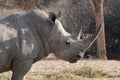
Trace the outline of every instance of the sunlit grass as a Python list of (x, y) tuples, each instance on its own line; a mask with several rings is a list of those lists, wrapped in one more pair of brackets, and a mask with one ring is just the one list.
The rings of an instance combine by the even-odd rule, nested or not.
[(0, 74), (0, 80), (10, 80), (11, 74), (11, 72), (7, 72)]
[[(111, 72), (99, 67), (97, 63), (95, 64), (91, 66), (89, 64), (85, 64), (84, 66), (80, 68), (76, 68), (70, 69), (68, 68), (61, 71), (58, 70), (57, 72), (53, 70), (53, 72), (51, 68), (49, 68), (47, 70), (47, 72), (39, 72), (41, 71), (35, 72), (29, 72), (26, 77), (27, 80), (120, 80), (120, 73), (117, 73)], [(11, 72), (6, 72), (2, 74), (0, 74), (0, 80), (10, 80), (11, 74)]]
[(101, 80), (102, 79), (103, 80), (107, 80), (111, 79), (112, 80), (112, 78), (119, 78), (120, 76), (120, 74), (112, 73), (108, 72), (104, 70), (99, 69), (92, 67), (94, 68), (90, 67), (83, 67), (79, 69), (69, 70), (65, 70), (61, 72), (56, 74), (52, 74), (46, 75), (46, 79), (44, 80), (91, 80), (95, 79), (96, 80), (96, 79)]

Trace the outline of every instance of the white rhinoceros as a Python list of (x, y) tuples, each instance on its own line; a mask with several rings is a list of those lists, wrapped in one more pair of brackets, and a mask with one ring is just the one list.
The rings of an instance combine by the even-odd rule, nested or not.
[(45, 57), (50, 53), (52, 52), (53, 53), (59, 58), (63, 60), (68, 61), (71, 63), (75, 63), (76, 62), (82, 57), (84, 53), (93, 43), (96, 39), (101, 30), (102, 27), (100, 26), (99, 28), (93, 36), (89, 38), (85, 39), (80, 39), (79, 41), (81, 30), (72, 35), (70, 33), (66, 32), (61, 23), (57, 18), (56, 20), (56, 16), (53, 12), (47, 13), (43, 11), (39, 10), (33, 10), (33, 11), (14, 14), (13, 14), (2, 19), (0, 19), (0, 73), (11, 70), (13, 72), (11, 80), (23, 80), (23, 79), (25, 75), (30, 69), (33, 63)]

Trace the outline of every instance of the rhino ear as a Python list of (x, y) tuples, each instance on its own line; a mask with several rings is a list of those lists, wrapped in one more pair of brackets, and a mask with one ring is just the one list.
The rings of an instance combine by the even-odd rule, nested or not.
[(49, 12), (49, 17), (51, 21), (55, 23), (56, 17), (57, 17), (55, 13), (53, 12)]

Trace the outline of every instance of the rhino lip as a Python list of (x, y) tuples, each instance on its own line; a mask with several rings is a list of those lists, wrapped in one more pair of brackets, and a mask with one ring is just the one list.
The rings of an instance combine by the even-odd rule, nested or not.
[(79, 55), (77, 55), (73, 57), (68, 61), (71, 63), (76, 63), (79, 59), (80, 61), (81, 56)]
[(75, 61), (72, 60), (68, 62), (71, 63), (76, 63), (77, 61), (78, 60), (73, 60)]

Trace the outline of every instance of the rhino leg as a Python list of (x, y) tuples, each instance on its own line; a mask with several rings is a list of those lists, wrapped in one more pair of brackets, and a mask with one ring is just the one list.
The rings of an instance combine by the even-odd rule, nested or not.
[(13, 71), (12, 69), (13, 74), (11, 80), (23, 80), (25, 75), (26, 75), (26, 74), (30, 69), (32, 65), (33, 61), (34, 60), (29, 60), (29, 59), (25, 61), (22, 61), (13, 66)]

